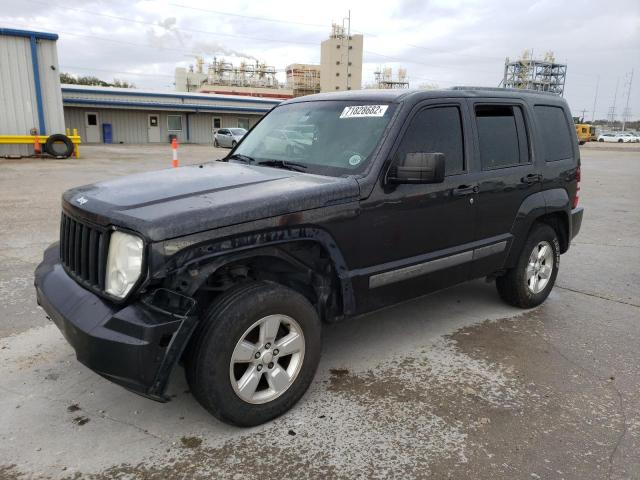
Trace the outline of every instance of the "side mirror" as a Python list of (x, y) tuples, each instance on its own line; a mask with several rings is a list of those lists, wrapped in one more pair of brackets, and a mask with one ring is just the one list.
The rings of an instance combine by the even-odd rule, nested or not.
[(389, 183), (398, 184), (419, 184), (440, 183), (444, 181), (445, 167), (445, 155), (442, 153), (432, 153), (414, 152), (407, 154), (402, 164), (391, 168), (387, 179)]

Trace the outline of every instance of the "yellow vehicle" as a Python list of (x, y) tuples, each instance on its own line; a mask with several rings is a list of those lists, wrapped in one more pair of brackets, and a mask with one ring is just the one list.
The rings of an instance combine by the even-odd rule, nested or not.
[(588, 124), (579, 123), (575, 124), (576, 132), (580, 146), (587, 142), (592, 140), (592, 136), (591, 129), (593, 129), (593, 136), (595, 139), (595, 128)]
[(597, 138), (596, 127), (592, 125), (590, 125), (589, 128), (589, 141), (597, 141)]

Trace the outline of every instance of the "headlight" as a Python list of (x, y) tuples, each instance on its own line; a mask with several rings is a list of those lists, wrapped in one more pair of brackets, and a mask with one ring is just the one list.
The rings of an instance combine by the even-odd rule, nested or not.
[(122, 298), (126, 296), (140, 277), (142, 264), (143, 250), (143, 243), (142, 239), (134, 235), (116, 231), (111, 234), (106, 269), (105, 287), (106, 292), (117, 297)]

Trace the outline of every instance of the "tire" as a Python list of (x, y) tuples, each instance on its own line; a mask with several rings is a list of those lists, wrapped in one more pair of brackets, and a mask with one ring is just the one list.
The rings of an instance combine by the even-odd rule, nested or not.
[[(560, 246), (556, 231), (547, 224), (537, 223), (532, 228), (515, 267), (511, 269), (504, 275), (496, 279), (496, 287), (501, 298), (508, 304), (522, 308), (531, 308), (539, 305), (545, 301), (553, 287), (558, 273), (560, 258)], [(530, 275), (532, 271), (532, 265), (529, 261), (533, 258), (534, 250), (540, 253), (540, 244), (551, 249), (548, 256), (534, 267), (534, 275)], [(552, 262), (550, 273), (544, 268)], [(548, 276), (544, 277), (546, 271)]]
[(579, 145), (583, 145), (587, 142), (584, 141), (581, 141), (580, 140)]
[[(186, 354), (185, 363), (187, 380), (193, 394), (202, 406), (221, 421), (239, 426), (247, 427), (262, 424), (286, 412), (301, 398), (312, 382), (320, 358), (321, 348), (321, 322), (314, 308), (305, 297), (295, 291), (276, 283), (261, 281), (248, 283), (235, 287), (226, 292), (204, 313), (200, 324), (194, 333)], [(262, 327), (254, 326), (260, 322), (271, 325), (276, 321), (280, 322), (275, 338), (269, 346), (261, 337)], [(297, 335), (298, 353), (279, 355), (276, 347), (287, 348), (282, 341), (284, 337), (292, 338), (292, 332)], [(243, 378), (253, 379), (257, 376), (261, 380), (246, 381), (244, 386), (255, 384), (255, 390), (241, 388)], [(236, 351), (245, 354), (241, 364), (233, 362)], [(261, 354), (259, 359), (254, 358), (256, 351)], [(243, 344), (252, 348), (239, 348)], [(281, 389), (274, 388), (280, 382)], [(296, 325), (285, 323), (292, 320)], [(274, 378), (283, 380), (277, 383)], [(293, 351), (293, 342), (289, 346)], [(283, 371), (288, 377), (282, 377)]]
[(598, 142), (604, 142), (604, 140), (602, 139), (598, 139)]
[[(74, 150), (73, 144), (69, 138), (66, 135), (60, 134), (49, 135), (45, 144), (45, 150), (48, 154), (57, 158), (66, 158), (70, 157)], [(61, 145), (63, 148), (61, 149)]]
[(623, 143), (624, 142), (621, 138), (620, 140), (619, 138), (618, 143)]

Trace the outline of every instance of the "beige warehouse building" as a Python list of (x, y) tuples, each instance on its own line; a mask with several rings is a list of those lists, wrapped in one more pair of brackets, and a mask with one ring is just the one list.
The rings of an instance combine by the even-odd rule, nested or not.
[(333, 24), (331, 37), (321, 43), (321, 66), (320, 87), (322, 92), (328, 92), (348, 90), (360, 90), (362, 85), (363, 39), (362, 34), (354, 35), (349, 35), (343, 26)]

